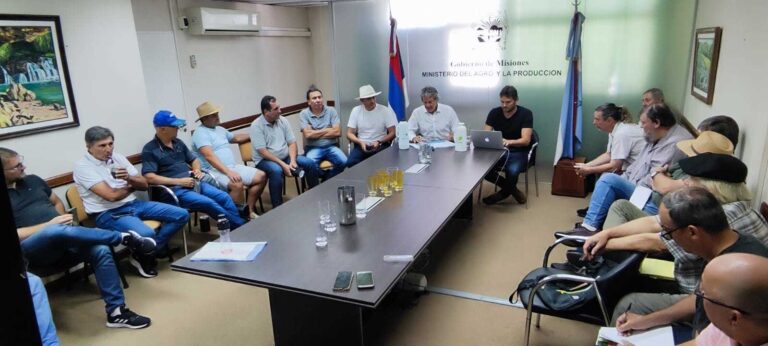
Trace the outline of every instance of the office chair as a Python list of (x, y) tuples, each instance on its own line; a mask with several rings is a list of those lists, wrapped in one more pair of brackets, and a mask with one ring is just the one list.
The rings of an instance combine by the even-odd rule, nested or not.
[[(539, 137), (536, 131), (533, 130), (531, 141), (531, 148), (529, 149), (527, 166), (524, 172), (525, 190), (525, 195), (529, 197), (529, 181), (528, 174), (530, 169), (533, 168), (534, 174), (534, 184), (537, 198), (539, 197), (538, 180), (537, 176), (536, 161), (537, 151), (539, 143)], [(478, 198), (478, 202), (479, 204), (482, 197), (482, 183), (481, 181)], [(504, 173), (504, 166), (498, 171), (498, 175)], [(494, 192), (498, 191), (498, 185), (494, 185)], [(526, 197), (526, 210), (528, 208), (528, 201)]]
[[(585, 237), (564, 237), (557, 240), (547, 248), (543, 261), (543, 266), (531, 272), (527, 277), (535, 276), (535, 285), (515, 292), (526, 311), (526, 320), (525, 345), (529, 345), (532, 313), (537, 313), (536, 325), (539, 329), (541, 314), (606, 326), (610, 323), (613, 310), (620, 299), (626, 294), (631, 292), (641, 263), (645, 255), (637, 252), (623, 251), (606, 252), (602, 254), (605, 262), (611, 262), (612, 266), (606, 268), (595, 277), (548, 267), (549, 255), (556, 246), (568, 241), (584, 242)], [(587, 296), (586, 291), (594, 290), (594, 297), (579, 307), (564, 311), (551, 309), (548, 305), (543, 302), (538, 292), (546, 285), (554, 286), (560, 283), (581, 283), (586, 286), (579, 290)], [(515, 296), (514, 292), (510, 298), (511, 302)]]

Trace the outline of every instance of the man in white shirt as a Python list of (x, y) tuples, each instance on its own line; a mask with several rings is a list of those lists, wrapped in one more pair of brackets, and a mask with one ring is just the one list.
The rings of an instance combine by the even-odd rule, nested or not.
[[(122, 232), (132, 230), (145, 237), (153, 238), (157, 245), (156, 257), (165, 257), (169, 255), (168, 242), (173, 235), (184, 227), (190, 217), (187, 210), (171, 205), (155, 202), (139, 200), (132, 193), (137, 190), (147, 190), (148, 184), (146, 180), (132, 164), (121, 154), (114, 152), (114, 136), (111, 130), (97, 125), (88, 129), (85, 134), (87, 152), (75, 165), (73, 176), (78, 192), (82, 198), (86, 211), (97, 227)], [(155, 257), (133, 253), (130, 262), (144, 278), (157, 276)], [(142, 220), (155, 220), (163, 223), (157, 232), (145, 225)]]
[(244, 192), (247, 187), (247, 201), (250, 218), (255, 218), (255, 204), (264, 189), (266, 181), (266, 174), (259, 169), (236, 163), (229, 143), (244, 143), (250, 141), (249, 135), (245, 133), (234, 134), (220, 126), (219, 107), (215, 106), (209, 102), (205, 102), (197, 107), (198, 119), (201, 123), (192, 136), (192, 149), (200, 161), (203, 169), (208, 170), (222, 187), (226, 188), (234, 202), (242, 205), (246, 202)]
[(359, 88), (359, 98), (361, 105), (355, 107), (351, 112), (348, 124), (347, 137), (353, 145), (348, 158), (347, 167), (351, 167), (369, 157), (388, 147), (395, 136), (395, 127), (397, 124), (397, 119), (395, 114), (389, 107), (376, 103), (376, 98), (374, 98), (382, 92), (376, 92), (371, 85), (365, 85)]
[(458, 126), (459, 121), (456, 113), (452, 107), (438, 102), (439, 98), (438, 90), (431, 86), (426, 86), (421, 91), (421, 100), (423, 105), (414, 109), (408, 121), (409, 125), (409, 140), (414, 143), (420, 143), (421, 141), (442, 140), (453, 141), (453, 132)]

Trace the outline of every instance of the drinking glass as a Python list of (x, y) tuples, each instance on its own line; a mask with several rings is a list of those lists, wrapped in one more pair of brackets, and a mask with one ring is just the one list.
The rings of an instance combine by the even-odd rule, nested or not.
[(394, 190), (395, 190), (396, 181), (395, 176), (395, 171), (398, 170), (398, 167), (388, 167), (386, 170), (386, 171), (388, 175), (389, 179), (388, 181), (391, 189)]
[(328, 242), (327, 239), (327, 232), (325, 229), (324, 225), (321, 224), (316, 227), (315, 243), (316, 247), (321, 248), (322, 248), (326, 247)]
[(330, 232), (334, 232), (337, 230), (339, 221), (338, 218), (337, 208), (336, 204), (331, 203), (329, 206), (329, 218), (325, 224), (325, 231)]
[(355, 195), (356, 215), (357, 219), (362, 219), (366, 217), (367, 213), (367, 206), (364, 202), (364, 201), (366, 197), (364, 193), (356, 193)]
[(320, 200), (322, 201), (318, 201), (318, 209), (319, 221), (321, 225), (322, 226), (323, 226), (329, 222), (331, 217), (330, 214), (330, 202), (327, 200)]
[(399, 168), (396, 167), (394, 171), (393, 172), (394, 180), (393, 178), (394, 184), (394, 190), (399, 192), (403, 191), (404, 185), (404, 171)]
[(367, 180), (368, 194), (370, 196), (376, 196), (378, 192), (378, 175), (374, 174), (370, 176), (369, 176)]

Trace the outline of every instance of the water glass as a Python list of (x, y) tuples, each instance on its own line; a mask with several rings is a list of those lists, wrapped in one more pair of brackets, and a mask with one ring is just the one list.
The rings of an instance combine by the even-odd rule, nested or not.
[(367, 205), (362, 201), (364, 201), (366, 197), (364, 193), (356, 193), (355, 195), (356, 215), (357, 219), (362, 219), (366, 217), (367, 213)]
[(316, 247), (320, 248), (324, 248), (326, 247), (328, 242), (327, 237), (327, 232), (323, 224), (322, 224), (315, 228), (316, 229), (315, 242)]
[(399, 168), (396, 167), (392, 174), (393, 174), (394, 178), (393, 177), (394, 185), (394, 190), (399, 192), (403, 191), (404, 185), (404, 171)]
[(325, 224), (325, 231), (330, 232), (334, 232), (337, 230), (339, 221), (338, 218), (337, 208), (335, 204), (330, 204), (329, 213), (329, 218)]
[(321, 225), (324, 225), (329, 222), (331, 217), (330, 214), (330, 202), (327, 200), (320, 200), (322, 201), (318, 201), (318, 210), (319, 220)]
[(374, 174), (374, 175), (369, 176), (367, 180), (368, 194), (370, 196), (377, 196), (378, 192), (378, 175)]

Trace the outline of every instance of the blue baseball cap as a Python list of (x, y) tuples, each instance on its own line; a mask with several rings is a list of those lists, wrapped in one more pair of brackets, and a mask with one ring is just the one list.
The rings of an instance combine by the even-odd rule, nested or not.
[(160, 110), (155, 114), (153, 119), (153, 123), (155, 127), (181, 127), (187, 124), (184, 119), (180, 119), (170, 111), (166, 110)]

